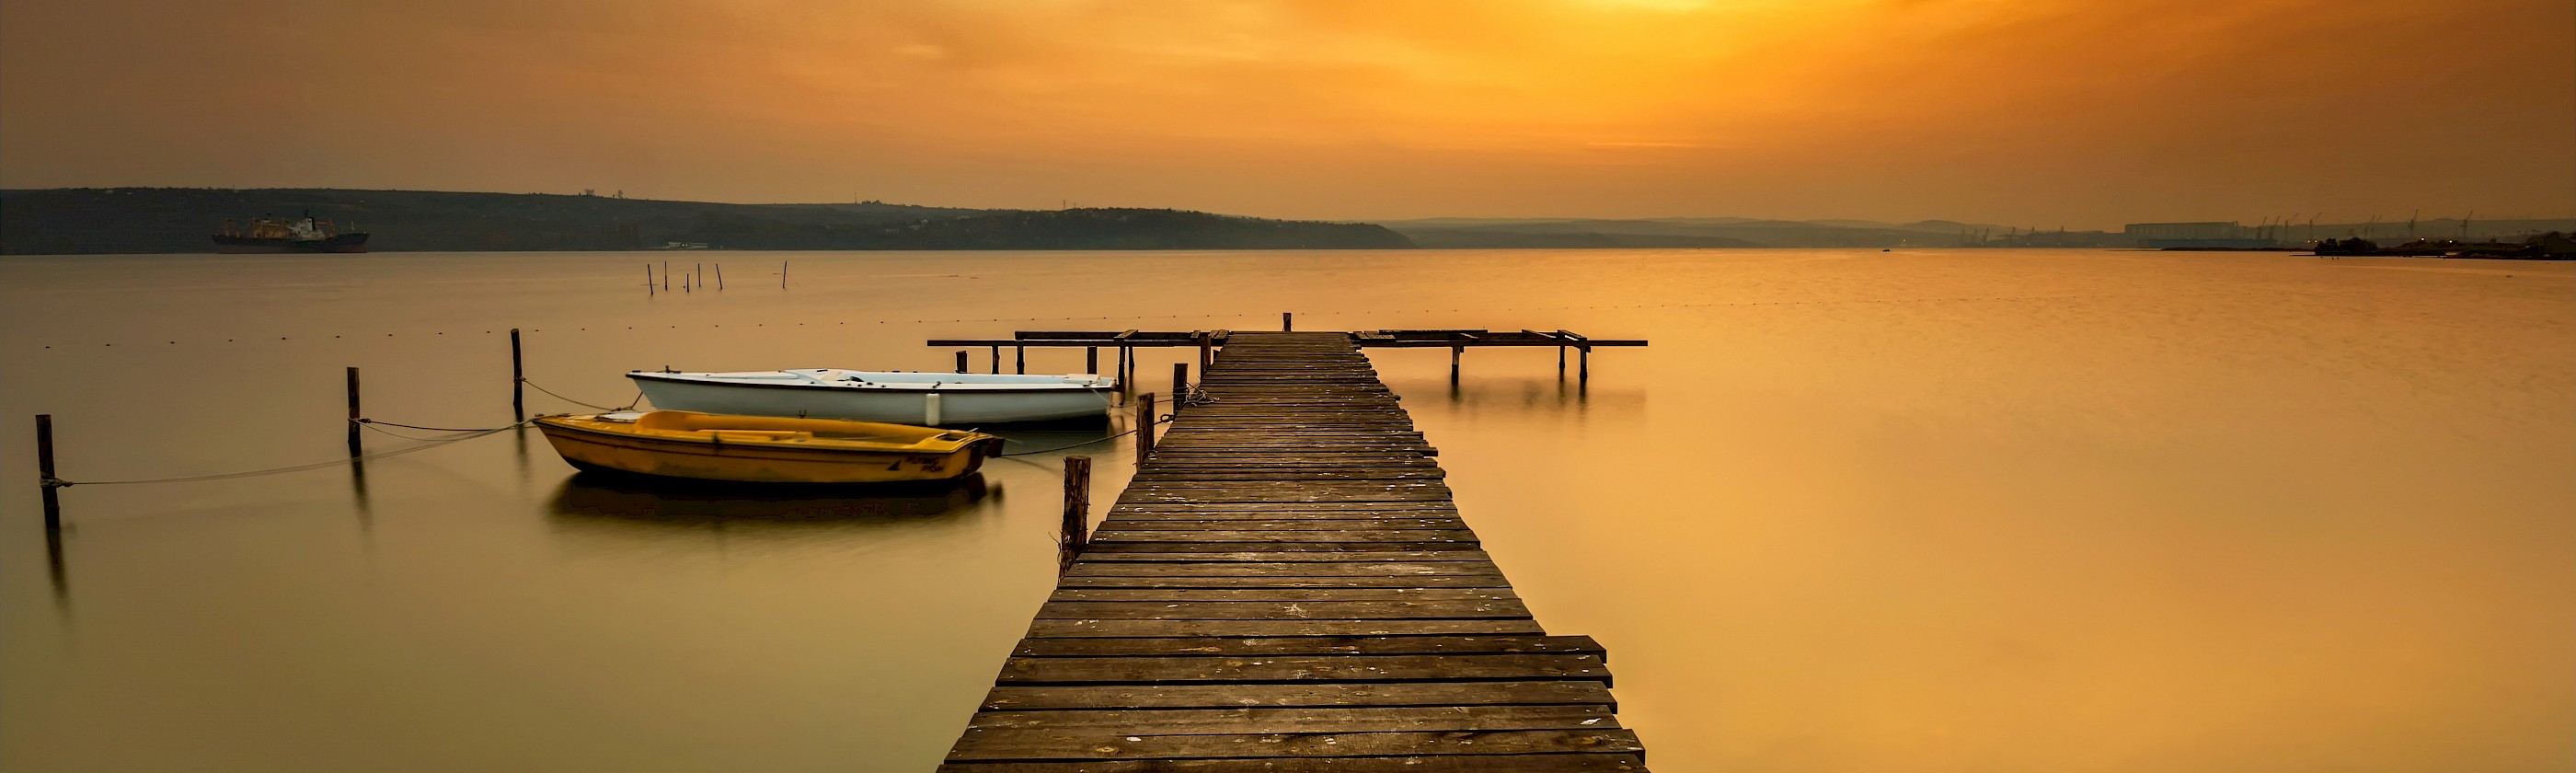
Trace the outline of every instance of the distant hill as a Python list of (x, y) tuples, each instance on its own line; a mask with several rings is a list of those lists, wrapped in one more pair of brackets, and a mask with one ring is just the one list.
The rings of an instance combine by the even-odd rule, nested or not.
[(1425, 247), (1532, 248), (1567, 247), (1703, 247), (1714, 248), (1961, 246), (1973, 244), (1978, 230), (1996, 227), (1941, 221), (1895, 224), (1850, 220), (1792, 221), (1739, 218), (1567, 219), (1435, 218), (1431, 219), (1379, 222)]
[(571, 195), (320, 189), (239, 189), (123, 188), (0, 190), (0, 254), (162, 253), (211, 252), (209, 236), (224, 220), (309, 216), (332, 221), (342, 229), (368, 231), (371, 251), (517, 251), (642, 249), (674, 242), (702, 242), (721, 249), (779, 250), (980, 249), (1320, 249), (1413, 247), (1402, 234), (1371, 224), (1272, 220), (1163, 209), (981, 210), (885, 204), (732, 204)]

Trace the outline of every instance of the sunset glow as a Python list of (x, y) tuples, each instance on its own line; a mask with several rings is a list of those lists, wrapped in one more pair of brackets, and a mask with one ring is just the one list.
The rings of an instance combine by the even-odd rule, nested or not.
[(1137, 205), (1302, 217), (1738, 215), (1957, 219), (2084, 227), (2155, 218), (2256, 219), (2298, 211), (2353, 217), (2410, 211), (2564, 216), (2576, 207), (2575, 22), (2561, 2), (2458, 4), (2268, 0), (2224, 3), (1954, 0), (1528, 0), (1496, 3), (1078, 2), (837, 3), (680, 1), (426, 4), (35, 2), (0, 9), (0, 186), (337, 186), (519, 191), (626, 190), (630, 195), (754, 202), (871, 199), (968, 206)]

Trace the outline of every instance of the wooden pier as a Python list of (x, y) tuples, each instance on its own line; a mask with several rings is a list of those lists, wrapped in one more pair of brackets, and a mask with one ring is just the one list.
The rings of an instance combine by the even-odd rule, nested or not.
[[(1201, 376), (1203, 400), (1182, 409), (1090, 541), (1078, 552), (940, 770), (952, 773), (1026, 773), (1200, 771), (1463, 773), (1469, 771), (1644, 771), (1642, 744), (1617, 720), (1605, 650), (1587, 636), (1551, 636), (1537, 623), (1461, 518), (1430, 447), (1347, 333), (1230, 333)], [(1576, 340), (1534, 333), (1526, 345), (1563, 345)], [(1165, 345), (1205, 345), (1201, 334)]]

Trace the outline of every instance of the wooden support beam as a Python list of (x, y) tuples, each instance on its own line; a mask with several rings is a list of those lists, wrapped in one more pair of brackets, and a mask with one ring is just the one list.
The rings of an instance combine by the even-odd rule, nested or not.
[(1026, 374), (1027, 370), (1025, 354), (1025, 346), (1014, 346), (1015, 360), (1015, 374)]
[(999, 355), (1000, 345), (996, 344), (990, 347), (988, 355), (988, 362), (991, 374), (1000, 374), (999, 363)]
[(1085, 361), (1086, 373), (1093, 375), (1098, 375), (1098, 346), (1085, 346)]
[(56, 473), (51, 414), (40, 414), (35, 417), (37, 447), (44, 526), (50, 534), (60, 529), (60, 510), (57, 489), (61, 487)]
[(1153, 452), (1155, 441), (1155, 396), (1152, 392), (1140, 395), (1136, 413), (1137, 429), (1137, 444), (1136, 465), (1141, 468)]
[(1091, 481), (1091, 458), (1083, 455), (1072, 455), (1065, 458), (1064, 503), (1061, 526), (1060, 572), (1071, 565), (1072, 561), (1087, 546), (1088, 538), (1089, 488)]
[(513, 402), (514, 422), (525, 422), (524, 397), (525, 383), (520, 329), (512, 328), (509, 332), (513, 378)]
[(359, 368), (352, 366), (346, 368), (346, 392), (348, 415), (346, 427), (346, 444), (350, 457), (355, 458), (363, 455), (360, 420), (362, 417)]
[(969, 355), (967, 351), (961, 349), (955, 352), (955, 372), (962, 374), (969, 372)]

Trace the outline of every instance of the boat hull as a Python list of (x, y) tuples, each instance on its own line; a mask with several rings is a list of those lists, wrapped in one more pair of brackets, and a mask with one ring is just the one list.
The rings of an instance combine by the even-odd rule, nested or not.
[(926, 426), (987, 426), (999, 424), (1041, 422), (1103, 416), (1111, 402), (1111, 387), (1014, 391), (994, 390), (979, 391), (893, 388), (862, 390), (842, 387), (726, 384), (658, 378), (649, 372), (629, 374), (655, 408), (739, 415), (804, 417), (915, 424)]
[(578, 469), (687, 480), (790, 484), (869, 484), (953, 480), (978, 471), (989, 446), (970, 446), (944, 453), (792, 449), (743, 444), (685, 442), (590, 430), (540, 421), (539, 428), (560, 456)]

